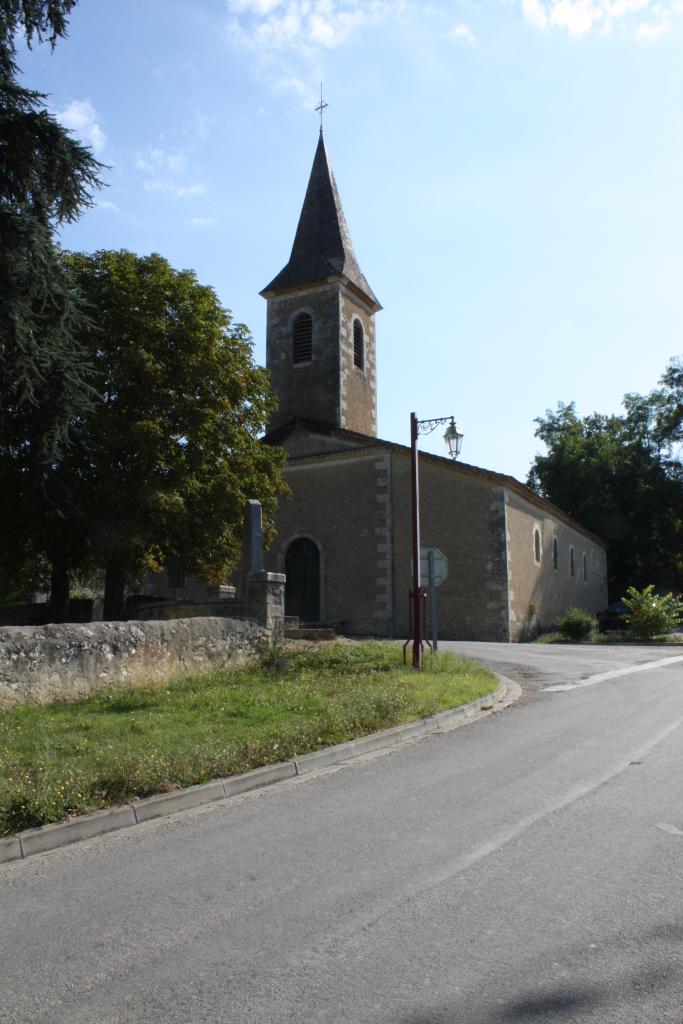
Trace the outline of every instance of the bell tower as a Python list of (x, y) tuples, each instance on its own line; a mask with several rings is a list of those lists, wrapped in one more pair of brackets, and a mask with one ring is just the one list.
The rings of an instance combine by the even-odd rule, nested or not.
[(357, 263), (331, 168), (328, 161), (321, 130), (289, 262), (260, 294), (267, 300), (267, 366), (271, 374), (271, 386), (280, 403), (268, 426), (271, 431), (298, 417), (372, 436), (377, 436), (376, 391), (375, 315), (381, 307)]

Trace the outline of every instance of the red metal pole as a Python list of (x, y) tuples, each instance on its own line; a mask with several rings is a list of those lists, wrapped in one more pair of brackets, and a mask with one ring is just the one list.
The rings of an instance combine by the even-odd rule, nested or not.
[(413, 586), (411, 598), (413, 607), (412, 622), (412, 666), (417, 669), (422, 669), (422, 626), (423, 604), (421, 597), (420, 534), (419, 507), (419, 475), (417, 442), (418, 436), (418, 421), (414, 411), (411, 415), (411, 486), (412, 532)]

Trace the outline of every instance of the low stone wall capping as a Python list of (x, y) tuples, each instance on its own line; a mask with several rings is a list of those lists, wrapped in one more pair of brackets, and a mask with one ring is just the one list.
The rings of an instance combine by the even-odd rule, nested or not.
[(0, 707), (22, 704), (35, 704), (82, 697), (110, 685), (130, 686), (165, 680), (177, 675), (198, 673), (245, 662), (270, 635), (269, 631), (253, 622), (221, 617), (200, 617), (160, 621), (141, 621), (55, 624), (0, 628)]

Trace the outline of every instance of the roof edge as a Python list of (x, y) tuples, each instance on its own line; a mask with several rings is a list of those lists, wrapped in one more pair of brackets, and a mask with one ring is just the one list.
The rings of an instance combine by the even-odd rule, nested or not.
[(260, 296), (267, 300), (272, 297), (281, 295), (294, 294), (308, 288), (319, 287), (334, 283), (341, 282), (352, 292), (363, 300), (374, 313), (381, 311), (383, 307), (379, 302), (374, 294), (370, 294), (362, 289), (344, 273), (326, 276), (325, 278), (318, 278), (296, 285), (286, 285), (279, 287), (268, 286), (259, 292)]
[[(298, 428), (304, 428), (316, 433), (366, 443), (353, 449), (345, 448), (291, 457), (290, 463), (312, 462), (331, 457), (352, 457), (364, 450), (384, 448), (406, 457), (411, 455), (410, 446), (363, 434), (304, 418), (294, 418), (263, 437), (263, 443), (276, 444)], [(547, 499), (537, 494), (514, 477), (427, 452), (419, 452), (420, 459), (468, 476), (489, 480), (509, 489), (531, 503), (548, 511), (565, 523), (606, 549), (610, 546), (606, 541)]]

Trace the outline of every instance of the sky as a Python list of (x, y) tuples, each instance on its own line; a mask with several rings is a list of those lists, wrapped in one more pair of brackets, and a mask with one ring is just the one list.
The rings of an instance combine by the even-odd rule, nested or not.
[[(525, 479), (535, 453), (542, 450), (533, 421), (561, 401), (575, 401), (579, 414), (619, 412), (623, 394), (654, 389), (670, 357), (683, 354), (683, 0), (150, 0), (82, 0), (71, 13), (68, 39), (18, 52), (24, 83), (47, 93), (50, 110), (108, 166), (93, 208), (61, 232), (62, 245), (73, 250), (128, 249), (141, 254), (159, 252), (178, 268), (190, 268), (253, 333), (255, 361), (265, 363), (265, 303), (258, 293), (287, 262), (317, 142), (320, 83), (324, 83), (326, 144), (359, 264), (384, 309), (377, 316), (378, 436), (408, 445), (410, 411), (422, 419), (453, 415), (465, 434), (461, 461)], [(439, 431), (420, 440), (421, 449), (444, 454)]]

